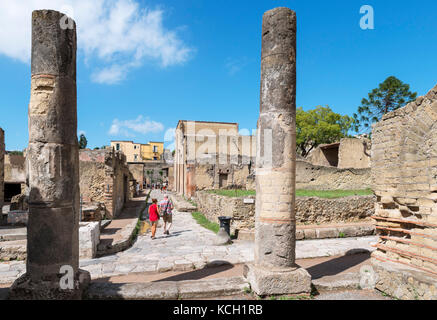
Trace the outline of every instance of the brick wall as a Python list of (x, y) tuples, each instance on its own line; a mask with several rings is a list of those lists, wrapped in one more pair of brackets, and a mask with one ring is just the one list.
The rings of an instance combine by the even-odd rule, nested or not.
[(372, 178), (377, 199), (375, 218), (379, 235), (378, 249), (372, 256), (378, 260), (395, 262), (437, 274), (437, 124), (437, 85), (426, 96), (422, 97), (402, 108), (387, 114), (374, 126), (372, 136)]

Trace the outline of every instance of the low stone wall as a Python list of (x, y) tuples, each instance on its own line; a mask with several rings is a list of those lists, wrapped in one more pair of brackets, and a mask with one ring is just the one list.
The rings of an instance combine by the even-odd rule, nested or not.
[(324, 190), (358, 190), (372, 188), (371, 172), (371, 168), (355, 169), (341, 169), (334, 167), (321, 166), (313, 165), (307, 161), (297, 160), (296, 163), (296, 188), (299, 189)]
[[(255, 196), (233, 198), (214, 194), (204, 191), (198, 191), (196, 194), (196, 201), (199, 211), (203, 213), (210, 221), (218, 222), (218, 216), (226, 216), (233, 217), (231, 225), (231, 233), (235, 233), (236, 230), (245, 229), (253, 229), (255, 224)], [(251, 199), (246, 201), (245, 199)], [(251, 203), (244, 203), (249, 202)]]
[(296, 197), (296, 224), (326, 224), (344, 222), (356, 222), (368, 219), (373, 215), (376, 198), (373, 196), (351, 196), (353, 197), (348, 197), (333, 199), (329, 199), (313, 197)]
[[(374, 212), (374, 205), (376, 200), (374, 196), (355, 196), (335, 199), (326, 199), (314, 197), (296, 197), (296, 221), (298, 225), (323, 224), (368, 221)], [(196, 199), (198, 210), (204, 214), (211, 221), (218, 222), (218, 216), (227, 216), (234, 217), (231, 226), (231, 231), (233, 234), (237, 230), (252, 230), (255, 225), (255, 196), (233, 198), (214, 194), (204, 191), (198, 191), (196, 194)]]

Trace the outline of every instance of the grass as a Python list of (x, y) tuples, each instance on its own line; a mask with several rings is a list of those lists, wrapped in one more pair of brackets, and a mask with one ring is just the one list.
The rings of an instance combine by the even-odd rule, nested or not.
[[(296, 197), (314, 197), (330, 199), (347, 197), (350, 196), (363, 196), (372, 195), (373, 193), (371, 189), (357, 190), (305, 190), (300, 189), (296, 190)], [(237, 197), (252, 196), (256, 195), (256, 190), (249, 190), (235, 189), (233, 190), (211, 190), (207, 192), (228, 197)]]
[(192, 215), (196, 222), (203, 227), (216, 233), (220, 230), (219, 225), (220, 224), (209, 221), (202, 213), (198, 212), (192, 212)]
[(332, 199), (333, 198), (341, 198), (351, 196), (362, 196), (373, 195), (373, 193), (371, 189), (366, 189), (362, 190), (297, 190), (296, 192), (296, 196), (299, 197), (315, 197)]
[(226, 189), (222, 190), (211, 190), (207, 192), (223, 196), (232, 197), (237, 197), (252, 196), (256, 195), (256, 191), (254, 190), (233, 189), (224, 190)]

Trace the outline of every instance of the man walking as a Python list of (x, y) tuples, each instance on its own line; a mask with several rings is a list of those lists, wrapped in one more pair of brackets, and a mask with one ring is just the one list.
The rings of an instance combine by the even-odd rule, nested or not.
[(172, 225), (172, 212), (173, 208), (174, 208), (171, 200), (169, 200), (168, 195), (164, 195), (164, 199), (163, 200), (159, 202), (159, 207), (160, 213), (162, 216), (164, 224), (164, 234), (169, 235), (169, 231)]

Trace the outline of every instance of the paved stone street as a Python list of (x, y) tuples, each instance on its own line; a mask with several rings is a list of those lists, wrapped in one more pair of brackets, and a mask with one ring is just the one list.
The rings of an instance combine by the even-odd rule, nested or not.
[[(162, 235), (162, 228), (158, 229), (156, 239), (152, 240), (149, 234), (139, 237), (133, 246), (129, 249), (114, 255), (94, 259), (80, 260), (80, 267), (90, 272), (93, 279), (118, 275), (123, 275), (131, 273), (181, 271), (185, 271), (202, 268), (206, 265), (221, 265), (224, 261), (233, 264), (251, 262), (254, 258), (254, 243), (250, 241), (234, 241), (233, 245), (223, 246), (214, 246), (215, 234), (197, 224), (190, 213), (174, 211), (173, 225), (170, 236)], [(373, 251), (371, 244), (376, 242), (376, 236), (369, 237), (336, 239), (297, 241), (296, 252), (297, 259), (334, 256), (352, 253), (359, 251)], [(25, 261), (13, 261), (0, 263), (0, 283), (11, 283), (25, 271)], [(153, 190), (151, 198), (163, 199), (160, 191)]]

